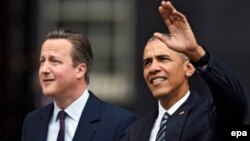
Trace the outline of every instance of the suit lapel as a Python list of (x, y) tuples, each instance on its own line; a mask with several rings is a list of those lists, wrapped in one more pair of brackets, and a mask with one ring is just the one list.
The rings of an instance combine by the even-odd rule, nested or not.
[(137, 140), (140, 141), (138, 140), (144, 141), (149, 140), (149, 139), (151, 132), (152, 129), (156, 118), (158, 114), (158, 110), (156, 110), (152, 112), (148, 115), (147, 115), (138, 129), (138, 134), (135, 135), (137, 136), (136, 139)]
[(49, 104), (49, 105), (45, 107), (42, 111), (40, 116), (39, 117), (37, 124), (37, 126), (36, 126), (38, 130), (38, 132), (37, 137), (34, 137), (34, 139), (36, 139), (38, 141), (43, 141), (47, 140), (47, 137), (48, 127), (51, 115), (54, 107), (53, 104)]
[(172, 115), (168, 120), (167, 128), (166, 132), (167, 138), (166, 140), (180, 140), (180, 139), (182, 132), (184, 126), (189, 112), (190, 112), (191, 108), (191, 106), (189, 105), (187, 105), (181, 108)]
[(180, 108), (178, 108), (176, 112), (172, 115), (170, 117), (168, 120), (168, 122), (166, 132), (166, 140), (180, 140), (180, 138), (182, 135), (183, 128), (185, 127), (185, 123), (188, 116), (195, 102), (198, 97), (199, 96), (195, 93), (192, 93), (187, 100)]
[(88, 100), (83, 111), (74, 136), (73, 141), (80, 141), (84, 140), (85, 141), (91, 141), (95, 133), (96, 132), (94, 128), (92, 128), (94, 122), (99, 121), (100, 119), (101, 102), (90, 92), (90, 95)]

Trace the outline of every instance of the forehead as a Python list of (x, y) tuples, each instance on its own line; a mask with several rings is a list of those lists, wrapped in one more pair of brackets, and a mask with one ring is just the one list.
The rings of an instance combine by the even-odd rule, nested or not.
[(41, 51), (41, 55), (43, 53), (51, 52), (56, 53), (65, 53), (70, 52), (70, 51), (72, 47), (72, 46), (71, 42), (66, 39), (48, 39), (43, 43)]
[(144, 50), (143, 58), (145, 59), (145, 58), (161, 55), (169, 55), (169, 56), (173, 55), (177, 55), (178, 53), (167, 47), (163, 42), (158, 39), (154, 39), (156, 40), (150, 41), (148, 42), (145, 47)]

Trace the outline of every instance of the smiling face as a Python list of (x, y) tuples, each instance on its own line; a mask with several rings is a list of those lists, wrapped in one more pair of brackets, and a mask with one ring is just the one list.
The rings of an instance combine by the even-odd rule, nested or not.
[(177, 101), (184, 96), (187, 92), (189, 88), (188, 85), (188, 77), (192, 75), (194, 71), (194, 69), (190, 63), (189, 61), (184, 59), (183, 55), (170, 49), (162, 42), (158, 39), (154, 39), (154, 40), (148, 42), (144, 49), (143, 62), (144, 74), (144, 78), (150, 90), (155, 98), (160, 99), (174, 99), (174, 102)]
[(73, 68), (73, 63), (71, 55), (72, 45), (68, 40), (64, 39), (47, 39), (42, 46), (42, 48), (40, 58), (39, 78), (42, 89), (44, 95), (48, 96), (54, 99), (57, 99), (64, 98), (72, 94), (77, 85), (77, 81), (79, 80), (79, 70), (78, 66), (74, 67)]

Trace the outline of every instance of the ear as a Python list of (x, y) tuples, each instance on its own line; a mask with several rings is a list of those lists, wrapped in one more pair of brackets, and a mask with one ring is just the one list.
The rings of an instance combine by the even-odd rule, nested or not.
[(188, 59), (185, 63), (185, 66), (186, 76), (189, 77), (193, 75), (195, 71), (195, 67), (191, 64), (189, 60)]
[(87, 65), (84, 63), (82, 63), (76, 66), (76, 75), (77, 79), (85, 78), (83, 77), (85, 76), (87, 69)]

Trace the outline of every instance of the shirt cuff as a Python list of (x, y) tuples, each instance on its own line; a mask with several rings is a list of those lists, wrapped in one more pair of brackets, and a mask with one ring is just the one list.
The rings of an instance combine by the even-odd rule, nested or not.
[(202, 73), (202, 72), (206, 71), (207, 68), (209, 63), (210, 56), (207, 50), (205, 48), (206, 53), (205, 54), (202, 58), (199, 59), (201, 60), (195, 61), (197, 62), (191, 61), (191, 62), (196, 69), (198, 73)]

